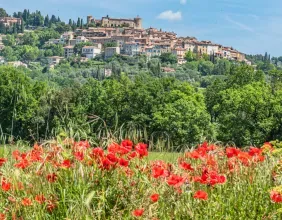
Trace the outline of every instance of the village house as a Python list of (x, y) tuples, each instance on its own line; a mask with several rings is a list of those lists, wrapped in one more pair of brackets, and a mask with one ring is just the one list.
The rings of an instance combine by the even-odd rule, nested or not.
[(16, 68), (20, 67), (24, 67), (27, 68), (28, 66), (28, 65), (20, 61), (16, 61), (12, 62), (7, 62), (6, 64), (10, 66), (16, 67)]
[(132, 42), (126, 42), (124, 45), (123, 51), (124, 49), (124, 54), (131, 56), (139, 55), (141, 52), (141, 47), (138, 43)]
[(74, 46), (72, 46), (68, 45), (70, 46), (65, 46), (64, 49), (64, 55), (67, 59), (68, 58), (74, 55)]
[(101, 49), (94, 46), (86, 46), (82, 48), (82, 56), (83, 56), (87, 58), (92, 59), (98, 55), (99, 54), (101, 54)]
[(184, 58), (187, 51), (186, 49), (182, 48), (176, 48), (172, 50), (172, 53), (176, 55), (179, 61), (180, 60), (184, 59)]
[(51, 65), (56, 65), (60, 63), (60, 61), (64, 59), (63, 57), (55, 56), (50, 56), (52, 57), (47, 57), (48, 63), (51, 67)]
[(118, 47), (108, 47), (106, 48), (105, 49), (105, 59), (111, 58), (112, 57), (117, 54), (120, 54), (120, 48)]
[(5, 27), (11, 27), (15, 24), (17, 25), (21, 25), (22, 21), (20, 18), (6, 17), (0, 17), (0, 24), (4, 24)]
[(99, 43), (103, 45), (106, 43), (114, 42), (114, 40), (110, 37), (92, 37), (87, 39), (89, 40), (89, 41), (93, 43)]

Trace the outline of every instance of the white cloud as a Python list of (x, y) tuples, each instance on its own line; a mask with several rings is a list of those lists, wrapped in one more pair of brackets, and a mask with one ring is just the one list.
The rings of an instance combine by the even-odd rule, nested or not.
[(160, 19), (174, 21), (183, 19), (182, 18), (182, 13), (180, 11), (174, 12), (170, 10), (166, 11), (165, 11), (160, 14), (159, 14), (157, 18)]
[(180, 4), (185, 5), (187, 2), (187, 0), (180, 0)]

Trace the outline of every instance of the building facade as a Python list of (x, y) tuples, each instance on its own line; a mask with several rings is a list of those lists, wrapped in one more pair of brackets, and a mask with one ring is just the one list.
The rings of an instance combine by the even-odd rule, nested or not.
[(101, 49), (94, 46), (86, 46), (82, 48), (82, 56), (86, 57), (90, 59), (92, 59), (98, 55), (99, 54), (101, 54)]
[(120, 48), (118, 47), (108, 47), (106, 48), (105, 49), (105, 59), (111, 58), (112, 57), (116, 54), (120, 54)]

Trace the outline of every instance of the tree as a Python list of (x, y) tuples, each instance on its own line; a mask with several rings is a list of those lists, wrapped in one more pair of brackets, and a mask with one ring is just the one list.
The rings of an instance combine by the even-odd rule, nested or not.
[(81, 19), (81, 23), (80, 27), (82, 30), (83, 26), (83, 19)]
[(68, 22), (69, 26), (72, 26), (72, 19), (69, 19), (69, 24)]
[(81, 21), (80, 18), (78, 18), (77, 23), (77, 24), (78, 29), (81, 25)]
[(204, 103), (204, 97), (194, 91), (192, 87), (187, 84), (183, 84), (179, 86), (174, 86), (177, 88), (172, 88), (171, 92), (167, 94), (163, 105), (160, 105), (159, 107), (153, 115), (154, 120), (153, 125), (155, 131), (166, 132), (169, 136), (169, 138), (173, 139), (175, 144), (177, 145), (185, 143), (189, 144), (193, 144), (201, 141), (201, 138), (207, 135), (209, 124), (209, 115), (206, 110)]
[(189, 50), (185, 55), (186, 62), (187, 61), (189, 62), (197, 60), (196, 56), (193, 52)]
[(217, 61), (217, 62), (214, 67), (213, 74), (216, 75), (226, 75), (230, 74), (231, 65), (229, 61), (225, 59), (220, 59), (218, 60)]
[(200, 71), (203, 76), (210, 75), (213, 73), (214, 66), (212, 62), (208, 61), (201, 61), (199, 64), (198, 69), (199, 73)]
[(0, 52), (1, 56), (3, 56), (6, 60), (6, 61), (10, 62), (11, 61), (15, 61), (17, 60), (17, 56), (15, 54), (13, 49), (11, 48), (13, 47), (7, 46), (2, 50)]
[(49, 16), (47, 16), (49, 15), (45, 16), (44, 22), (44, 26), (47, 27), (49, 26)]
[(7, 17), (8, 15), (6, 11), (2, 8), (0, 8), (0, 17)]
[(80, 55), (81, 55), (82, 52), (82, 48), (85, 46), (90, 46), (94, 45), (90, 42), (84, 42), (86, 43), (81, 42), (83, 43), (79, 43), (74, 46), (74, 53)]
[(178, 62), (177, 57), (177, 56), (171, 53), (162, 53), (160, 57), (161, 62), (164, 63), (176, 64)]
[(4, 45), (7, 46), (8, 46), (12, 47), (16, 45), (16, 40), (14, 35), (6, 35), (4, 39), (3, 37), (3, 41), (2, 39)]
[(22, 45), (26, 45), (35, 46), (39, 44), (39, 38), (37, 34), (33, 32), (28, 32), (24, 34), (22, 38)]
[(23, 61), (29, 62), (34, 61), (38, 58), (40, 54), (40, 50), (36, 47), (35, 47), (28, 45), (24, 45), (19, 48), (20, 57), (21, 57)]
[(266, 140), (267, 140), (271, 132), (275, 125), (272, 115), (268, 113), (271, 111), (270, 99), (272, 100), (271, 90), (269, 85), (261, 82), (257, 82), (249, 84), (236, 88), (229, 88), (219, 93), (221, 97), (219, 103), (213, 109), (218, 112), (219, 134), (218, 139), (226, 142), (233, 141), (238, 146), (257, 145), (261, 144)]

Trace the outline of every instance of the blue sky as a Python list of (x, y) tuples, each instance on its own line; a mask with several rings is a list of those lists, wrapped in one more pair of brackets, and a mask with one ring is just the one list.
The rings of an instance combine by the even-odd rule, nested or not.
[(282, 55), (282, 1), (280, 0), (26, 0), (22, 1), (18, 0), (0, 0), (0, 6), (6, 9), (9, 14), (15, 11), (21, 11), (26, 8), (33, 10), (39, 9), (44, 14), (54, 14), (66, 21), (70, 18), (75, 19), (82, 16), (86, 22), (86, 15), (93, 15), (96, 19), (108, 14), (112, 17), (121, 17), (130, 18), (138, 15), (143, 18), (143, 27), (154, 27), (176, 32), (180, 36), (194, 36), (201, 40), (208, 40), (228, 46), (232, 46), (237, 49), (243, 52), (252, 54), (268, 52), (274, 56)]

